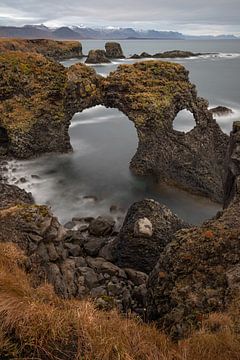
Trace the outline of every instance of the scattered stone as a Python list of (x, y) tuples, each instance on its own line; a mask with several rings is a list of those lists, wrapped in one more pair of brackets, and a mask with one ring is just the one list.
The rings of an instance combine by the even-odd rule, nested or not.
[(124, 269), (128, 277), (133, 283), (133, 284), (138, 286), (139, 285), (146, 284), (146, 283), (148, 279), (148, 275), (145, 273), (131, 269), (127, 268)]
[(22, 183), (26, 183), (27, 181), (28, 180), (24, 177), (22, 177), (18, 180)]
[(82, 252), (80, 246), (76, 244), (69, 243), (65, 243), (64, 246), (67, 249), (70, 256), (76, 257), (80, 256)]
[(115, 223), (113, 219), (109, 217), (103, 217), (99, 216), (99, 217), (95, 219), (90, 223), (89, 228), (89, 233), (96, 236), (102, 236), (111, 235), (111, 234), (113, 231)]
[(106, 241), (106, 239), (104, 238), (90, 238), (90, 240), (89, 240), (83, 245), (85, 250), (87, 254), (87, 255), (92, 256), (97, 256), (101, 248), (105, 245)]
[(82, 197), (84, 198), (82, 199), (90, 200), (95, 202), (99, 201), (98, 200), (97, 196), (91, 195), (87, 195)]
[(32, 176), (31, 174), (32, 179), (37, 179), (38, 180), (42, 178), (38, 175), (33, 174)]
[(70, 230), (74, 228), (76, 224), (74, 223), (76, 222), (71, 221), (67, 222), (64, 226), (65, 228)]

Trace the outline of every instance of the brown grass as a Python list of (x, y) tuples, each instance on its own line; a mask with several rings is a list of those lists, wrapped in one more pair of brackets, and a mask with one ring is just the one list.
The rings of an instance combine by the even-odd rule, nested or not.
[(213, 314), (204, 322), (201, 330), (192, 334), (193, 336), (175, 345), (167, 336), (160, 332), (153, 326), (143, 324), (137, 319), (121, 317), (116, 311), (108, 312), (102, 312), (95, 309), (94, 304), (89, 301), (63, 300), (56, 296), (51, 286), (46, 284), (34, 290), (31, 284), (31, 280), (22, 267), (26, 258), (13, 244), (0, 244), (0, 359), (85, 360), (233, 360), (240, 359), (240, 343), (238, 335), (234, 332), (235, 326), (230, 316), (222, 314)]

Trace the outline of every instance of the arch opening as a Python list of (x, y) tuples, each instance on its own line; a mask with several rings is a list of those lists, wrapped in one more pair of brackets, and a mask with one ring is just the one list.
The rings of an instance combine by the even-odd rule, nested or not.
[(182, 109), (184, 110), (179, 111), (173, 122), (173, 129), (180, 132), (187, 133), (191, 131), (196, 125), (196, 122), (193, 115), (189, 110), (185, 109)]

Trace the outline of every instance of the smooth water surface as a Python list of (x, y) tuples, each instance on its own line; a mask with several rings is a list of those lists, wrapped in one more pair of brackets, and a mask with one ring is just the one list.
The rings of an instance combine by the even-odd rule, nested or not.
[[(183, 191), (168, 187), (155, 184), (153, 180), (137, 178), (129, 172), (129, 163), (136, 150), (137, 144), (137, 135), (134, 126), (125, 115), (115, 109), (108, 109), (99, 106), (74, 115), (70, 129), (71, 140), (74, 152), (70, 154), (60, 155), (55, 154), (28, 161), (14, 162), (10, 163), (10, 174), (12, 182), (32, 192), (37, 202), (50, 205), (63, 223), (75, 216), (109, 214), (110, 205), (116, 205), (119, 209), (115, 217), (123, 216), (128, 206), (135, 201), (148, 197), (153, 198), (165, 204), (181, 217), (192, 223), (199, 223), (212, 216), (219, 210), (220, 206), (206, 199), (191, 195)], [(240, 102), (239, 95), (240, 73), (240, 40), (196, 41), (126, 40), (120, 42), (126, 55), (145, 51), (151, 53), (176, 49), (190, 50), (196, 52), (218, 52), (219, 54), (202, 56), (198, 58), (180, 59), (173, 60), (183, 64), (190, 72), (190, 80), (196, 84), (200, 96), (207, 98), (211, 106), (224, 105), (233, 109), (234, 113), (230, 116), (216, 118), (225, 132), (229, 133), (233, 120), (240, 119)], [(116, 69), (119, 64), (126, 63), (133, 63), (133, 60), (125, 60), (115, 61), (109, 65), (94, 65), (95, 70), (103, 76)], [(181, 131), (187, 131), (193, 126), (191, 116), (183, 112), (177, 118), (177, 125)], [(105, 41), (87, 40), (82, 42), (85, 55), (89, 49), (104, 48)], [(80, 60), (74, 59), (62, 62), (66, 66), (70, 66)], [(28, 182), (21, 183), (18, 179), (24, 176)]]

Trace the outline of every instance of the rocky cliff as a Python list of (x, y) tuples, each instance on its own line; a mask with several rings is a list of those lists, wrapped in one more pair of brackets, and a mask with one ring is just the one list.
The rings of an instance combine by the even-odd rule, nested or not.
[(147, 304), (148, 320), (158, 320), (158, 325), (166, 330), (175, 338), (180, 338), (187, 335), (193, 327), (200, 326), (202, 321), (211, 312), (225, 311), (234, 298), (239, 296), (239, 287), (240, 245), (239, 241), (240, 231), (240, 223), (239, 212), (240, 208), (239, 187), (239, 180), (240, 170), (239, 166), (240, 156), (239, 152), (240, 136), (240, 128), (238, 123), (234, 123), (226, 160), (227, 168), (227, 173), (225, 185), (225, 210), (217, 215), (215, 219), (206, 222), (200, 227), (177, 231), (161, 254), (158, 263), (150, 275), (148, 286), (148, 300)]
[[(131, 162), (131, 168), (137, 175), (153, 175), (159, 180), (174, 184), (193, 192), (202, 194), (218, 201), (222, 201), (222, 186), (224, 157), (226, 152), (228, 136), (223, 133), (209, 111), (207, 101), (197, 97), (197, 93), (194, 85), (190, 83), (186, 69), (178, 64), (156, 61), (143, 62), (132, 65), (122, 65), (105, 79), (97, 75), (94, 70), (80, 63), (67, 69), (40, 54), (10, 51), (0, 55), (1, 64), (0, 69), (0, 112), (0, 138), (2, 151), (23, 159), (40, 153), (58, 151), (65, 152), (71, 149), (68, 131), (71, 119), (74, 113), (99, 104), (120, 109), (135, 124), (139, 141), (137, 152)], [(173, 130), (173, 122), (179, 111), (184, 109), (191, 111), (197, 124), (191, 131), (186, 133)]]
[(34, 39), (30, 40), (20, 39), (0, 39), (0, 54), (4, 53), (7, 51), (16, 51), (31, 52), (35, 52), (56, 60), (73, 58), (75, 57), (79, 58), (83, 56), (82, 53), (82, 46), (80, 42), (76, 41), (57, 41), (45, 39)]

